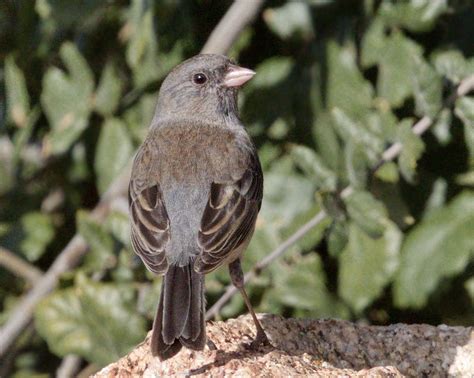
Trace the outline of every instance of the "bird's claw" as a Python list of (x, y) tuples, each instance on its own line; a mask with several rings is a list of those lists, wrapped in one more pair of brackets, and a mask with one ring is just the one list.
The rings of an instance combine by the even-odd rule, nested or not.
[(267, 336), (264, 331), (260, 332), (257, 332), (257, 334), (255, 338), (252, 342), (244, 344), (245, 348), (249, 350), (254, 350), (252, 351), (258, 350), (260, 346), (271, 346), (271, 344)]

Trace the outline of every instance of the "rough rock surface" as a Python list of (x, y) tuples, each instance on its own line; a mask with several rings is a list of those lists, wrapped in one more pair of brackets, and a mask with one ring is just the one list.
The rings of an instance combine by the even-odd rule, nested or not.
[(149, 337), (128, 355), (98, 372), (94, 377), (171, 376), (228, 376), (251, 377), (255, 376), (280, 377), (303, 375), (317, 377), (385, 377), (420, 376), (439, 377), (449, 376), (474, 377), (474, 328), (441, 326), (396, 324), (388, 326), (366, 326), (338, 320), (285, 319), (279, 316), (262, 314), (258, 315), (273, 345), (256, 351), (250, 351), (241, 343), (250, 341), (255, 334), (252, 319), (248, 315), (224, 322), (208, 322), (207, 334), (219, 350), (213, 351), (207, 349), (201, 352), (184, 349), (172, 359), (162, 362), (149, 354)]

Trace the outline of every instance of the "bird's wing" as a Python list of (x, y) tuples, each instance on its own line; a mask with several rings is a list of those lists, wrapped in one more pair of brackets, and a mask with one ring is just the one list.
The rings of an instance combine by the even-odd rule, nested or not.
[(150, 174), (156, 161), (157, 149), (149, 144), (144, 144), (138, 153), (134, 161), (131, 180), (129, 186), (129, 205), (131, 220), (131, 239), (133, 250), (143, 261), (149, 270), (158, 274), (162, 274), (166, 272), (168, 265), (165, 252), (165, 248), (170, 238), (170, 224), (168, 216), (163, 200), (162, 192), (158, 180), (155, 176)]
[(209, 198), (202, 216), (198, 239), (199, 244), (202, 249), (201, 253), (195, 263), (195, 270), (204, 273), (210, 272), (222, 264), (236, 248), (240, 246), (251, 237), (255, 224), (258, 212), (260, 208), (263, 194), (263, 177), (261, 167), (255, 151), (250, 156), (248, 167), (240, 178), (234, 182), (220, 183), (212, 182), (210, 190)]

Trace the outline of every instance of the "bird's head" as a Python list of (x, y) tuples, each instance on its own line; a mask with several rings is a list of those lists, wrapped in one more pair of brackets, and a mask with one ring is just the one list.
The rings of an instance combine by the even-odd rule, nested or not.
[(239, 67), (226, 56), (211, 54), (201, 54), (186, 60), (171, 71), (162, 84), (159, 95), (154, 124), (171, 119), (175, 121), (200, 118), (208, 122), (232, 122), (233, 118), (238, 118), (237, 107), (237, 90), (245, 83), (252, 78), (255, 72), (246, 68)]

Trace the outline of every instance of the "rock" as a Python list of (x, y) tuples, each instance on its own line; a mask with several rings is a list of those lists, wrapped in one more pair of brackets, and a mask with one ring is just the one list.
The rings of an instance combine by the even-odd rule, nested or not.
[(252, 318), (248, 315), (222, 322), (208, 322), (207, 334), (219, 350), (190, 351), (184, 348), (175, 358), (162, 362), (149, 354), (149, 337), (128, 355), (98, 372), (94, 377), (123, 377), (142, 376), (147, 377), (176, 375), (185, 376), (228, 376), (251, 377), (257, 376), (284, 377), (301, 375), (327, 377), (387, 377), (418, 376), (441, 377), (445, 376), (474, 377), (474, 329), (470, 327), (458, 327), (396, 324), (388, 326), (375, 326), (361, 325), (339, 320), (287, 319), (274, 315), (260, 314), (259, 317), (273, 345), (256, 351), (247, 350), (242, 343), (249, 342), (255, 333)]

